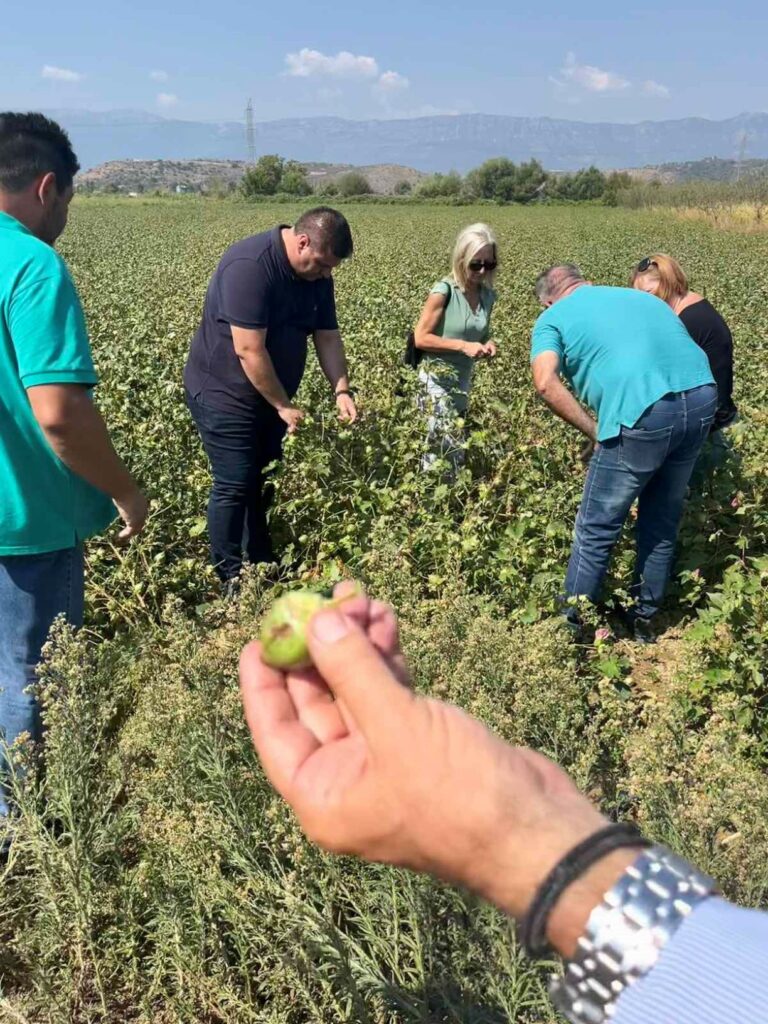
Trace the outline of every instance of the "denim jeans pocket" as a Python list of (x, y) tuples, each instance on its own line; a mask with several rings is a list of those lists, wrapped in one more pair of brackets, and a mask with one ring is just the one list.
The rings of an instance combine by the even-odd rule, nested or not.
[(700, 419), (700, 435), (702, 446), (710, 436), (713, 422), (713, 416), (707, 416)]
[(670, 425), (652, 430), (623, 427), (620, 435), (619, 460), (622, 465), (633, 472), (640, 473), (654, 472), (665, 460), (669, 452), (674, 426)]
[(713, 398), (709, 404), (698, 410), (701, 417), (701, 425), (706, 437), (710, 432), (717, 413), (717, 399)]

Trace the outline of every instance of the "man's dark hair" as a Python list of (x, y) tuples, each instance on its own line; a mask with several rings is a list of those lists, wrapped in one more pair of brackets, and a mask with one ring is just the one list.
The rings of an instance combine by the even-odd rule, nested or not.
[(345, 259), (352, 255), (353, 245), (351, 230), (346, 218), (338, 211), (330, 207), (319, 206), (303, 213), (294, 226), (294, 232), (301, 234), (305, 234), (309, 237), (312, 247), (321, 252), (329, 253), (338, 259)]
[(54, 173), (59, 193), (69, 188), (80, 166), (67, 133), (55, 122), (38, 113), (25, 113), (1, 112), (0, 117), (0, 189), (13, 193), (22, 191), (34, 182), (36, 178), (47, 173)]

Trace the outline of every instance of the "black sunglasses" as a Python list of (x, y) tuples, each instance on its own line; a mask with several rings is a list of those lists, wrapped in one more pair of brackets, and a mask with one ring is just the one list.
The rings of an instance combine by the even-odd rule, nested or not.
[(637, 271), (641, 273), (648, 271), (650, 267), (657, 267), (658, 265), (656, 261), (649, 257), (645, 257), (639, 262), (637, 266)]
[(468, 264), (469, 269), (475, 272), (485, 269), (487, 271), (492, 271), (496, 269), (497, 265), (497, 261), (472, 260)]

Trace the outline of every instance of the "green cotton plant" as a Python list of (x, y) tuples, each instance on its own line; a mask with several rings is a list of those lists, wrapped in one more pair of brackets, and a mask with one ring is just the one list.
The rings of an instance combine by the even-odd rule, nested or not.
[(768, 762), (768, 728), (765, 723), (768, 706), (768, 679), (766, 672), (768, 653), (768, 559), (764, 556), (746, 563), (736, 562), (726, 571), (721, 586), (709, 595), (709, 604), (690, 633), (700, 643), (700, 672), (690, 680), (689, 691), (695, 716), (703, 716), (719, 694), (727, 693), (737, 701), (736, 714), (739, 722), (747, 731), (758, 739), (763, 760)]
[[(274, 590), (252, 573), (239, 605), (188, 616), (180, 602), (170, 603), (157, 626), (95, 644), (89, 634), (56, 636), (39, 687), (47, 730), (44, 760), (25, 752), (26, 773), (16, 781), (17, 819), (13, 855), (0, 880), (0, 922), (8, 939), (2, 957), (4, 998), (28, 1019), (77, 1024), (94, 1020), (184, 1024), (208, 1017), (260, 1022), (359, 1021), (424, 1024), (433, 1020), (533, 1024), (556, 1020), (544, 993), (549, 965), (532, 965), (522, 957), (510, 921), (462, 892), (392, 869), (324, 855), (306, 842), (290, 812), (265, 780), (243, 721), (235, 676), (239, 651), (254, 635)], [(735, 850), (748, 850), (752, 866), (765, 859), (768, 839), (747, 813), (747, 791), (763, 799), (755, 745), (728, 703), (717, 698), (715, 719), (691, 730), (686, 718), (687, 681), (707, 649), (692, 636), (677, 653), (661, 653), (656, 668), (669, 670), (675, 689), (636, 690), (624, 701), (602, 666), (608, 647), (588, 651), (568, 643), (564, 626), (553, 619), (529, 624), (506, 620), (494, 599), (477, 595), (455, 574), (428, 597), (417, 567), (403, 558), (394, 537), (374, 535), (366, 585), (399, 608), (403, 643), (418, 691), (459, 703), (511, 742), (532, 745), (563, 763), (608, 812), (637, 815), (651, 834), (698, 856), (709, 835), (719, 836), (713, 867), (732, 895), (758, 898), (759, 876), (744, 870)]]
[[(750, 425), (740, 442), (742, 458), (756, 465), (764, 452), (765, 427), (757, 421), (768, 387), (758, 349), (750, 341), (761, 333), (761, 309), (742, 285), (746, 274), (756, 289), (765, 278), (765, 239), (717, 234), (704, 227), (613, 209), (495, 209), (491, 220), (499, 239), (500, 265), (492, 330), (500, 345), (497, 360), (477, 366), (466, 424), (466, 468), (452, 489), (422, 475), (419, 464), (427, 427), (416, 407), (417, 377), (399, 368), (406, 330), (415, 322), (430, 286), (447, 272), (452, 243), (461, 225), (491, 216), (487, 210), (414, 204), (407, 208), (345, 207), (356, 238), (355, 256), (335, 272), (339, 319), (362, 412), (359, 424), (338, 426), (333, 401), (313, 357), (297, 400), (311, 415), (277, 472), (278, 492), (271, 519), (284, 556), (284, 571), (311, 578), (364, 572), (374, 527), (400, 537), (425, 580), (445, 578), (449, 566), (469, 579), (474, 590), (500, 600), (506, 614), (533, 620), (552, 611), (564, 570), (583, 479), (577, 440), (533, 395), (528, 372), (528, 337), (538, 311), (530, 285), (540, 267), (565, 255), (580, 262), (593, 280), (621, 285), (636, 254), (664, 247), (682, 258), (695, 286), (707, 293), (733, 326), (740, 360), (737, 384)], [(181, 374), (207, 283), (224, 248), (245, 234), (295, 219), (301, 205), (249, 205), (234, 200), (213, 204), (191, 197), (184, 201), (99, 199), (77, 202), (61, 246), (82, 292), (102, 385), (95, 392), (120, 448), (154, 500), (148, 529), (139, 543), (120, 550), (107, 535), (89, 544), (89, 616), (98, 629), (135, 628), (158, 619), (169, 596), (192, 608), (212, 599), (216, 579), (207, 565), (205, 507), (209, 478), (206, 460), (184, 404)], [(707, 583), (718, 578), (732, 550), (734, 518), (730, 495), (717, 495), (689, 511), (681, 533), (685, 570), (700, 569)], [(745, 479), (745, 514), (737, 518), (750, 546), (762, 551), (765, 527), (751, 478)], [(633, 551), (626, 541), (614, 563), (612, 584), (626, 589), (631, 579)], [(688, 605), (703, 599), (690, 590)]]
[[(250, 745), (235, 684), (237, 659), (269, 599), (269, 591), (256, 578), (246, 585), (243, 601), (224, 618), (212, 608), (199, 623), (171, 607), (160, 625), (138, 639), (119, 636), (98, 646), (65, 633), (57, 639), (39, 687), (47, 729), (45, 762), (32, 758), (15, 791), (19, 807), (13, 855), (1, 880), (0, 920), (14, 954), (4, 962), (3, 989), (31, 1019), (74, 1022), (126, 1019), (144, 1024), (212, 1019), (301, 1022), (309, 1020), (424, 1022), (435, 1018), (498, 1023), (508, 1016), (526, 1024), (554, 1020), (545, 992), (546, 969), (528, 964), (521, 956), (509, 920), (464, 894), (396, 870), (323, 855), (305, 841), (289, 811), (267, 783)], [(500, 623), (481, 663), (473, 653), (488, 628), (490, 611), (459, 592), (430, 608), (427, 615), (440, 644), (465, 637), (466, 660), (454, 677), (467, 683), (471, 664), (477, 678), (505, 679), (510, 664), (505, 629)], [(404, 635), (420, 687), (432, 687), (432, 663), (423, 661), (424, 607), (405, 608)], [(475, 709), (504, 731), (505, 710), (490, 703)], [(417, 602), (418, 584), (401, 572), (400, 597)]]
[[(0, 1017), (44, 1024), (182, 1024), (224, 1020), (271, 1024), (338, 1021), (371, 1024), (541, 1024), (555, 1021), (543, 988), (546, 970), (523, 961), (509, 921), (470, 897), (421, 877), (326, 856), (310, 846), (262, 773), (241, 718), (236, 662), (275, 594), (305, 584), (319, 590), (351, 577), (396, 608), (416, 689), (462, 705), (511, 742), (529, 744), (563, 763), (609, 815), (630, 817), (713, 869), (729, 894), (741, 900), (765, 900), (761, 871), (768, 849), (760, 811), (765, 801), (765, 560), (768, 555), (768, 379), (762, 294), (768, 286), (768, 236), (726, 233), (664, 215), (601, 207), (452, 206), (409, 199), (406, 206), (346, 202), (356, 253), (335, 272), (338, 313), (360, 411), (357, 424), (340, 424), (330, 390), (311, 353), (297, 402), (309, 414), (272, 470), (275, 492), (270, 523), (282, 561), (274, 574), (251, 568), (239, 603), (223, 603), (208, 561), (205, 510), (211, 476), (186, 407), (180, 376), (210, 276), (226, 246), (250, 233), (293, 221), (306, 203), (102, 198), (76, 199), (61, 247), (82, 294), (101, 383), (94, 393), (117, 445), (153, 500), (147, 531), (126, 549), (115, 545), (113, 531), (87, 543), (87, 625), (78, 638), (57, 635), (40, 683), (47, 733), (41, 750), (19, 744), (14, 793), (19, 809), (11, 858), (0, 872)], [(736, 395), (743, 421), (729, 433), (733, 455), (691, 494), (680, 531), (678, 573), (671, 583), (658, 645), (645, 650), (606, 629), (600, 611), (588, 612), (596, 636), (575, 644), (555, 614), (584, 479), (578, 438), (534, 396), (528, 363), (529, 331), (538, 311), (531, 287), (538, 270), (560, 259), (576, 260), (594, 282), (623, 285), (632, 262), (654, 250), (671, 251), (732, 326), (736, 348)], [(416, 374), (400, 365), (405, 340), (433, 283), (448, 273), (451, 247), (461, 226), (488, 219), (500, 243), (492, 328), (499, 356), (477, 366), (465, 422), (464, 463), (455, 480), (420, 470), (427, 430)], [(607, 581), (612, 592), (627, 596), (635, 567), (631, 515)]]

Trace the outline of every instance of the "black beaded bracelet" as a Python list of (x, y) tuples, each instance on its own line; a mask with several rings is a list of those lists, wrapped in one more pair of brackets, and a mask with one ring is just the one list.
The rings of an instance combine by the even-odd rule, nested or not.
[(560, 860), (540, 885), (519, 928), (519, 938), (529, 956), (540, 957), (548, 952), (547, 928), (549, 916), (565, 889), (580, 877), (592, 865), (606, 855), (618, 849), (635, 846), (644, 848), (652, 845), (650, 841), (644, 838), (635, 825), (627, 823), (613, 823), (586, 838)]
[(343, 389), (334, 393), (335, 397), (337, 398), (342, 395), (347, 395), (354, 398), (355, 394), (352, 390), (347, 389)]

